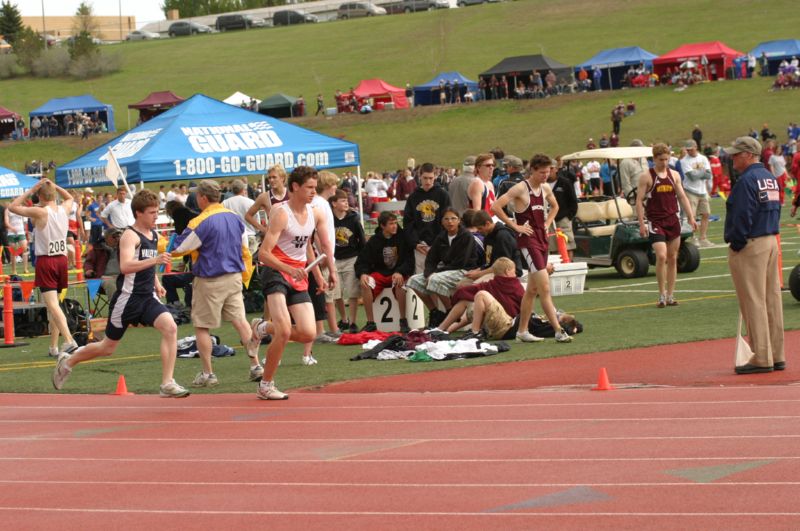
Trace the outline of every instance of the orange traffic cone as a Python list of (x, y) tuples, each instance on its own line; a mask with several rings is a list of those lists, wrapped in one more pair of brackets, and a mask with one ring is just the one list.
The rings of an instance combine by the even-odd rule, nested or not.
[(614, 390), (615, 388), (610, 384), (606, 368), (602, 367), (599, 373), (598, 383), (596, 387), (591, 390), (600, 391)]
[(126, 383), (124, 375), (120, 375), (118, 379), (116, 390), (112, 395), (117, 396), (126, 396), (133, 395), (136, 393), (129, 392), (127, 389)]

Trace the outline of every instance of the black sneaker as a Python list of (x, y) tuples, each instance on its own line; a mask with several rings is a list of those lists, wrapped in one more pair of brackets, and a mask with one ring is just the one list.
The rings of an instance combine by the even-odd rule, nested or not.
[(400, 330), (400, 332), (404, 334), (408, 333), (411, 330), (408, 324), (408, 320), (403, 318), (399, 320)]
[(471, 330), (465, 334), (460, 338), (461, 340), (476, 339), (479, 341), (483, 341), (486, 340), (486, 334), (484, 330), (480, 329), (479, 331), (475, 332)]
[(355, 323), (351, 323), (349, 326), (349, 332), (350, 334), (354, 334), (358, 333), (359, 330), (356, 324)]
[(372, 321), (369, 321), (361, 328), (360, 332), (376, 332), (377, 328), (376, 323)]
[(350, 323), (347, 321), (342, 320), (338, 321), (337, 326), (340, 332), (342, 333), (346, 333), (350, 327)]

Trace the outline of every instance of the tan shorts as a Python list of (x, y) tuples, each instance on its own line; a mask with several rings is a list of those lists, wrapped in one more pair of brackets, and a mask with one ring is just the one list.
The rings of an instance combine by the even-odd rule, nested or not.
[[(575, 241), (572, 229), (572, 221), (567, 218), (563, 218), (556, 222), (557, 228), (563, 232), (567, 239), (567, 250), (573, 250), (576, 248)], [(555, 236), (549, 236), (549, 251), (552, 253), (558, 252), (557, 242)]]
[(706, 215), (710, 214), (710, 206), (709, 201), (707, 196), (696, 195), (692, 193), (687, 191), (686, 195), (691, 205), (693, 212), (696, 216), (705, 214)]
[(193, 284), (192, 308), (191, 312), (192, 322), (195, 327), (212, 329), (220, 327), (222, 320), (229, 321), (241, 320), (246, 322), (246, 315), (243, 301), (242, 288), (242, 273), (230, 273), (216, 277), (206, 278), (195, 277)]
[(487, 307), (485, 311), (483, 326), (491, 339), (501, 339), (507, 332), (513, 324), (513, 318), (508, 315), (502, 305), (496, 299), (492, 299), (492, 301)]
[(360, 283), (355, 274), (354, 267), (357, 257), (353, 257), (348, 259), (336, 260), (336, 265), (338, 280), (336, 287), (333, 291), (326, 292), (326, 302), (333, 302), (339, 299), (347, 299), (358, 298), (360, 295)]

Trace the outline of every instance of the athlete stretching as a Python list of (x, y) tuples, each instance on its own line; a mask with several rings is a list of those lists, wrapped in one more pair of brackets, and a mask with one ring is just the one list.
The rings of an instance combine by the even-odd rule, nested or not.
[[(316, 229), (322, 250), (325, 255), (331, 289), (337, 282), (333, 250), (328, 233), (334, 227), (328, 227), (323, 211), (310, 207), (316, 192), (317, 174), (316, 169), (301, 165), (293, 170), (288, 181), (289, 201), (272, 206), (268, 229), (259, 251), (259, 260), (266, 265), (262, 270), (262, 285), (272, 322), (268, 323), (259, 317), (252, 322), (252, 339), (248, 347), (248, 355), (256, 357), (261, 339), (266, 333), (273, 334), (273, 339), (268, 347), (263, 376), (257, 392), (258, 399), (277, 400), (287, 399), (288, 395), (275, 388), (274, 377), (288, 341), (306, 343), (314, 339), (316, 332), (315, 316), (308, 292), (308, 275), (305, 269), (309, 253), (309, 243)], [(324, 290), (328, 286), (319, 286)]]
[(173, 374), (177, 351), (177, 327), (171, 314), (159, 299), (165, 292), (155, 272), (157, 265), (169, 263), (171, 257), (169, 253), (158, 254), (158, 236), (154, 229), (158, 214), (159, 198), (153, 191), (141, 190), (134, 197), (131, 204), (136, 223), (123, 232), (119, 245), (119, 260), (120, 274), (117, 279), (117, 290), (111, 300), (105, 338), (101, 341), (78, 348), (72, 355), (64, 353), (60, 355), (52, 379), (55, 388), (60, 390), (76, 365), (97, 357), (112, 355), (130, 324), (153, 325), (161, 334), (162, 382), (160, 389), (160, 397), (184, 397), (189, 395), (188, 391), (174, 381)]

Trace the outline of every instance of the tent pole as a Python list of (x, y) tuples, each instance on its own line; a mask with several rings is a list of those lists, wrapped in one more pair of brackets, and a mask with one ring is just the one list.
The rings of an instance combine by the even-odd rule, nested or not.
[(128, 108), (127, 113), (127, 129), (130, 130), (130, 108)]
[(608, 72), (609, 90), (613, 90), (614, 89), (612, 80), (611, 71), (612, 70), (611, 67), (608, 67), (607, 72)]
[(363, 200), (361, 190), (361, 170), (360, 165), (357, 168), (357, 193), (359, 209), (360, 218), (363, 225), (364, 220), (363, 215), (364, 214), (363, 207)]

